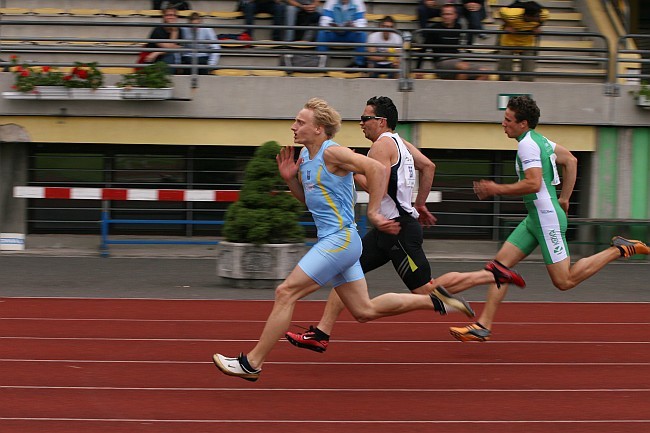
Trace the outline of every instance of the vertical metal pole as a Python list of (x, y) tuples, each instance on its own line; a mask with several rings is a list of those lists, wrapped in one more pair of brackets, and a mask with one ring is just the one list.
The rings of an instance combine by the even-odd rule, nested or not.
[(108, 245), (109, 223), (110, 216), (109, 212), (109, 205), (107, 200), (102, 200), (102, 204), (101, 219), (100, 223), (101, 231), (100, 256), (103, 257), (108, 257), (109, 255)]

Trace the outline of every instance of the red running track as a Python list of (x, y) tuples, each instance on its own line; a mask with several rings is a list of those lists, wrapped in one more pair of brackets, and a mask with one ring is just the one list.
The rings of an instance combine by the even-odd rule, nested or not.
[[(87, 433), (256, 432), (267, 433), (328, 432), (380, 433), (389, 432), (475, 432), (524, 433), (621, 432), (650, 431), (650, 305), (642, 303), (505, 303), (501, 309), (493, 340), (487, 343), (460, 343), (449, 337), (448, 326), (464, 323), (463, 317), (440, 317), (421, 311), (360, 325), (346, 316), (337, 325), (333, 341), (325, 355), (297, 349), (282, 340), (272, 352), (260, 380), (252, 383), (223, 375), (212, 365), (211, 356), (216, 351), (232, 355), (252, 348), (272, 304), (266, 301), (211, 301), (11, 298), (0, 301), (0, 433)], [(318, 321), (323, 302), (301, 302), (296, 310), (293, 322), (304, 326)]]

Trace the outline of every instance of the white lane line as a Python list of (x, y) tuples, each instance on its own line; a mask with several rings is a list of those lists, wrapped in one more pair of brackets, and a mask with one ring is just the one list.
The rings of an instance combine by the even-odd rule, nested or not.
[[(155, 342), (257, 342), (259, 339), (215, 339), (193, 338), (141, 338), (97, 337), (42, 337), (20, 336), (1, 336), (0, 340), (46, 340), (60, 341), (64, 340), (77, 341), (135, 341), (140, 342), (144, 341)], [(547, 341), (535, 340), (500, 340), (496, 341), (490, 341), (488, 345), (505, 344), (533, 344), (537, 345), (542, 344), (650, 344), (650, 341), (608, 341), (604, 340), (580, 341), (557, 341), (551, 340)], [(330, 340), (330, 343), (375, 344), (429, 344), (433, 343), (442, 344), (461, 344), (457, 340), (448, 340)], [(283, 339), (277, 341), (289, 344)]]
[[(324, 362), (304, 361), (266, 361), (264, 365), (279, 365), (342, 366), (356, 365), (371, 366), (382, 366), (386, 365), (391, 366), (399, 365), (418, 366), (532, 366), (650, 366), (650, 362), (486, 362), (482, 361), (470, 362), (362, 362), (358, 361), (352, 362), (328, 361)], [(186, 361), (164, 360), (82, 360), (60, 359), (20, 359), (6, 358), (0, 360), (0, 362), (33, 363), (78, 363), (99, 364), (103, 363), (112, 364), (199, 364), (201, 365), (206, 364), (213, 365), (212, 361)]]
[(615, 392), (636, 392), (643, 393), (650, 392), (650, 389), (619, 389), (613, 388), (593, 389), (589, 388), (583, 389), (527, 389), (471, 388), (426, 388), (422, 389), (416, 388), (364, 388), (360, 389), (350, 388), (238, 388), (216, 387), (119, 387), (97, 386), (53, 386), (21, 385), (1, 385), (0, 389), (17, 389), (40, 390), (48, 389), (53, 390), (108, 391), (205, 391), (263, 392), (334, 392), (367, 393), (417, 392), (422, 393), (474, 392), (485, 393), (536, 393), (543, 392), (547, 393), (566, 392), (604, 393)]
[[(30, 317), (0, 317), (0, 321), (24, 320), (25, 321), (38, 321), (85, 322), (85, 321), (92, 322), (126, 322), (145, 323), (149, 322), (154, 323), (226, 323), (265, 323), (266, 320), (224, 319), (142, 319), (108, 318), (64, 318)], [(495, 325), (533, 325), (556, 326), (595, 325), (603, 326), (618, 325), (650, 325), (650, 322), (587, 322), (583, 321), (577, 322), (538, 322), (522, 321), (520, 322), (494, 322)], [(428, 321), (383, 321), (379, 320), (368, 324), (364, 324), (364, 326), (375, 325), (421, 325), (444, 324), (458, 324), (458, 321), (446, 321), (442, 320)], [(360, 324), (355, 320), (337, 320), (337, 324)], [(310, 320), (304, 320), (305, 323)], [(302, 323), (303, 319), (298, 322)]]
[(134, 422), (140, 423), (144, 422), (149, 423), (218, 423), (241, 424), (603, 424), (607, 423), (626, 424), (637, 424), (650, 423), (650, 419), (632, 419), (566, 420), (312, 420), (293, 420), (261, 419), (257, 420), (243, 419), (139, 419), (117, 418), (61, 418), (45, 417), (41, 418), (31, 417), (0, 417), (0, 420), (15, 421), (65, 421), (94, 422), (121, 422), (125, 423)]
[[(200, 299), (178, 298), (158, 298), (154, 297), (148, 298), (132, 298), (126, 297), (122, 298), (108, 297), (82, 297), (34, 296), (30, 297), (16, 296), (5, 296), (0, 301), (13, 299), (24, 300), (77, 300), (88, 301), (103, 300), (126, 301), (151, 301), (174, 302), (178, 301), (195, 303), (214, 302), (262, 302), (273, 303), (274, 299), (238, 299), (218, 298)], [(566, 304), (570, 305), (583, 304), (604, 304), (608, 305), (613, 304), (639, 304), (650, 303), (650, 301), (562, 301), (558, 302), (554, 301), (507, 301), (502, 304), (542, 304), (559, 305)], [(317, 303), (325, 303), (326, 300), (301, 299), (300, 302)], [(647, 266), (646, 262), (637, 264), (643, 266)], [(483, 304), (483, 301), (478, 302)]]

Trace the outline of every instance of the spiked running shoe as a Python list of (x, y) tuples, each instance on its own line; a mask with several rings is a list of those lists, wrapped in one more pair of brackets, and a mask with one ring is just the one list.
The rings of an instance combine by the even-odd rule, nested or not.
[(450, 332), (452, 336), (458, 340), (463, 342), (472, 341), (484, 342), (489, 340), (491, 335), (491, 331), (483, 326), (477, 322), (463, 327), (450, 327)]
[(285, 337), (290, 343), (297, 347), (312, 350), (321, 353), (325, 352), (328, 346), (329, 338), (320, 336), (317, 328), (311, 325), (306, 332), (300, 333), (286, 332)]
[(457, 298), (452, 295), (442, 286), (438, 286), (429, 294), (434, 305), (434, 309), (442, 315), (446, 315), (447, 313), (448, 307), (452, 309), (463, 313), (470, 318), (476, 315), (468, 302), (461, 298)]
[(521, 288), (525, 288), (526, 284), (524, 280), (519, 273), (509, 268), (496, 260), (492, 260), (486, 264), (484, 269), (491, 272), (494, 276), (495, 281), (497, 288), (501, 288), (501, 284), (510, 283), (514, 284)]
[(213, 355), (213, 361), (217, 368), (227, 375), (232, 376), (239, 377), (248, 381), (257, 381), (261, 373), (261, 369), (253, 369), (249, 364), (244, 354), (242, 352), (237, 358), (226, 357), (218, 353)]
[(620, 236), (616, 236), (611, 239), (610, 245), (618, 248), (621, 252), (622, 257), (627, 258), (636, 254), (641, 254), (650, 255), (650, 247), (643, 242), (638, 240), (632, 240), (624, 238)]

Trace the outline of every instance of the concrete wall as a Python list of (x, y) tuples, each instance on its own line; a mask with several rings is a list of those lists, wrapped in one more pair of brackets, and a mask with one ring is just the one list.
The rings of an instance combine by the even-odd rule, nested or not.
[[(0, 99), (0, 111), (5, 116), (94, 117), (127, 117), (193, 119), (292, 119), (305, 101), (312, 96), (323, 97), (339, 110), (345, 119), (357, 119), (363, 109), (365, 100), (376, 95), (385, 95), (393, 98), (399, 109), (402, 121), (469, 123), (499, 123), (503, 113), (497, 109), (498, 94), (529, 93), (537, 100), (542, 112), (541, 124), (578, 125), (643, 126), (650, 124), (650, 112), (636, 107), (632, 92), (637, 89), (637, 85), (622, 85), (619, 97), (605, 95), (605, 85), (596, 83), (539, 83), (476, 81), (415, 80), (412, 92), (399, 92), (397, 80), (282, 77), (233, 77), (201, 76), (198, 89), (190, 89), (190, 77), (175, 76), (175, 97), (188, 100), (165, 101), (33, 101)], [(12, 73), (0, 73), (0, 89), (10, 90), (13, 80)], [(108, 77), (108, 84), (114, 83), (119, 77)]]
[(0, 125), (0, 232), (7, 233), (26, 233), (26, 204), (25, 200), (13, 198), (13, 185), (26, 185), (27, 179), (27, 143), (30, 139), (22, 127), (11, 124)]

